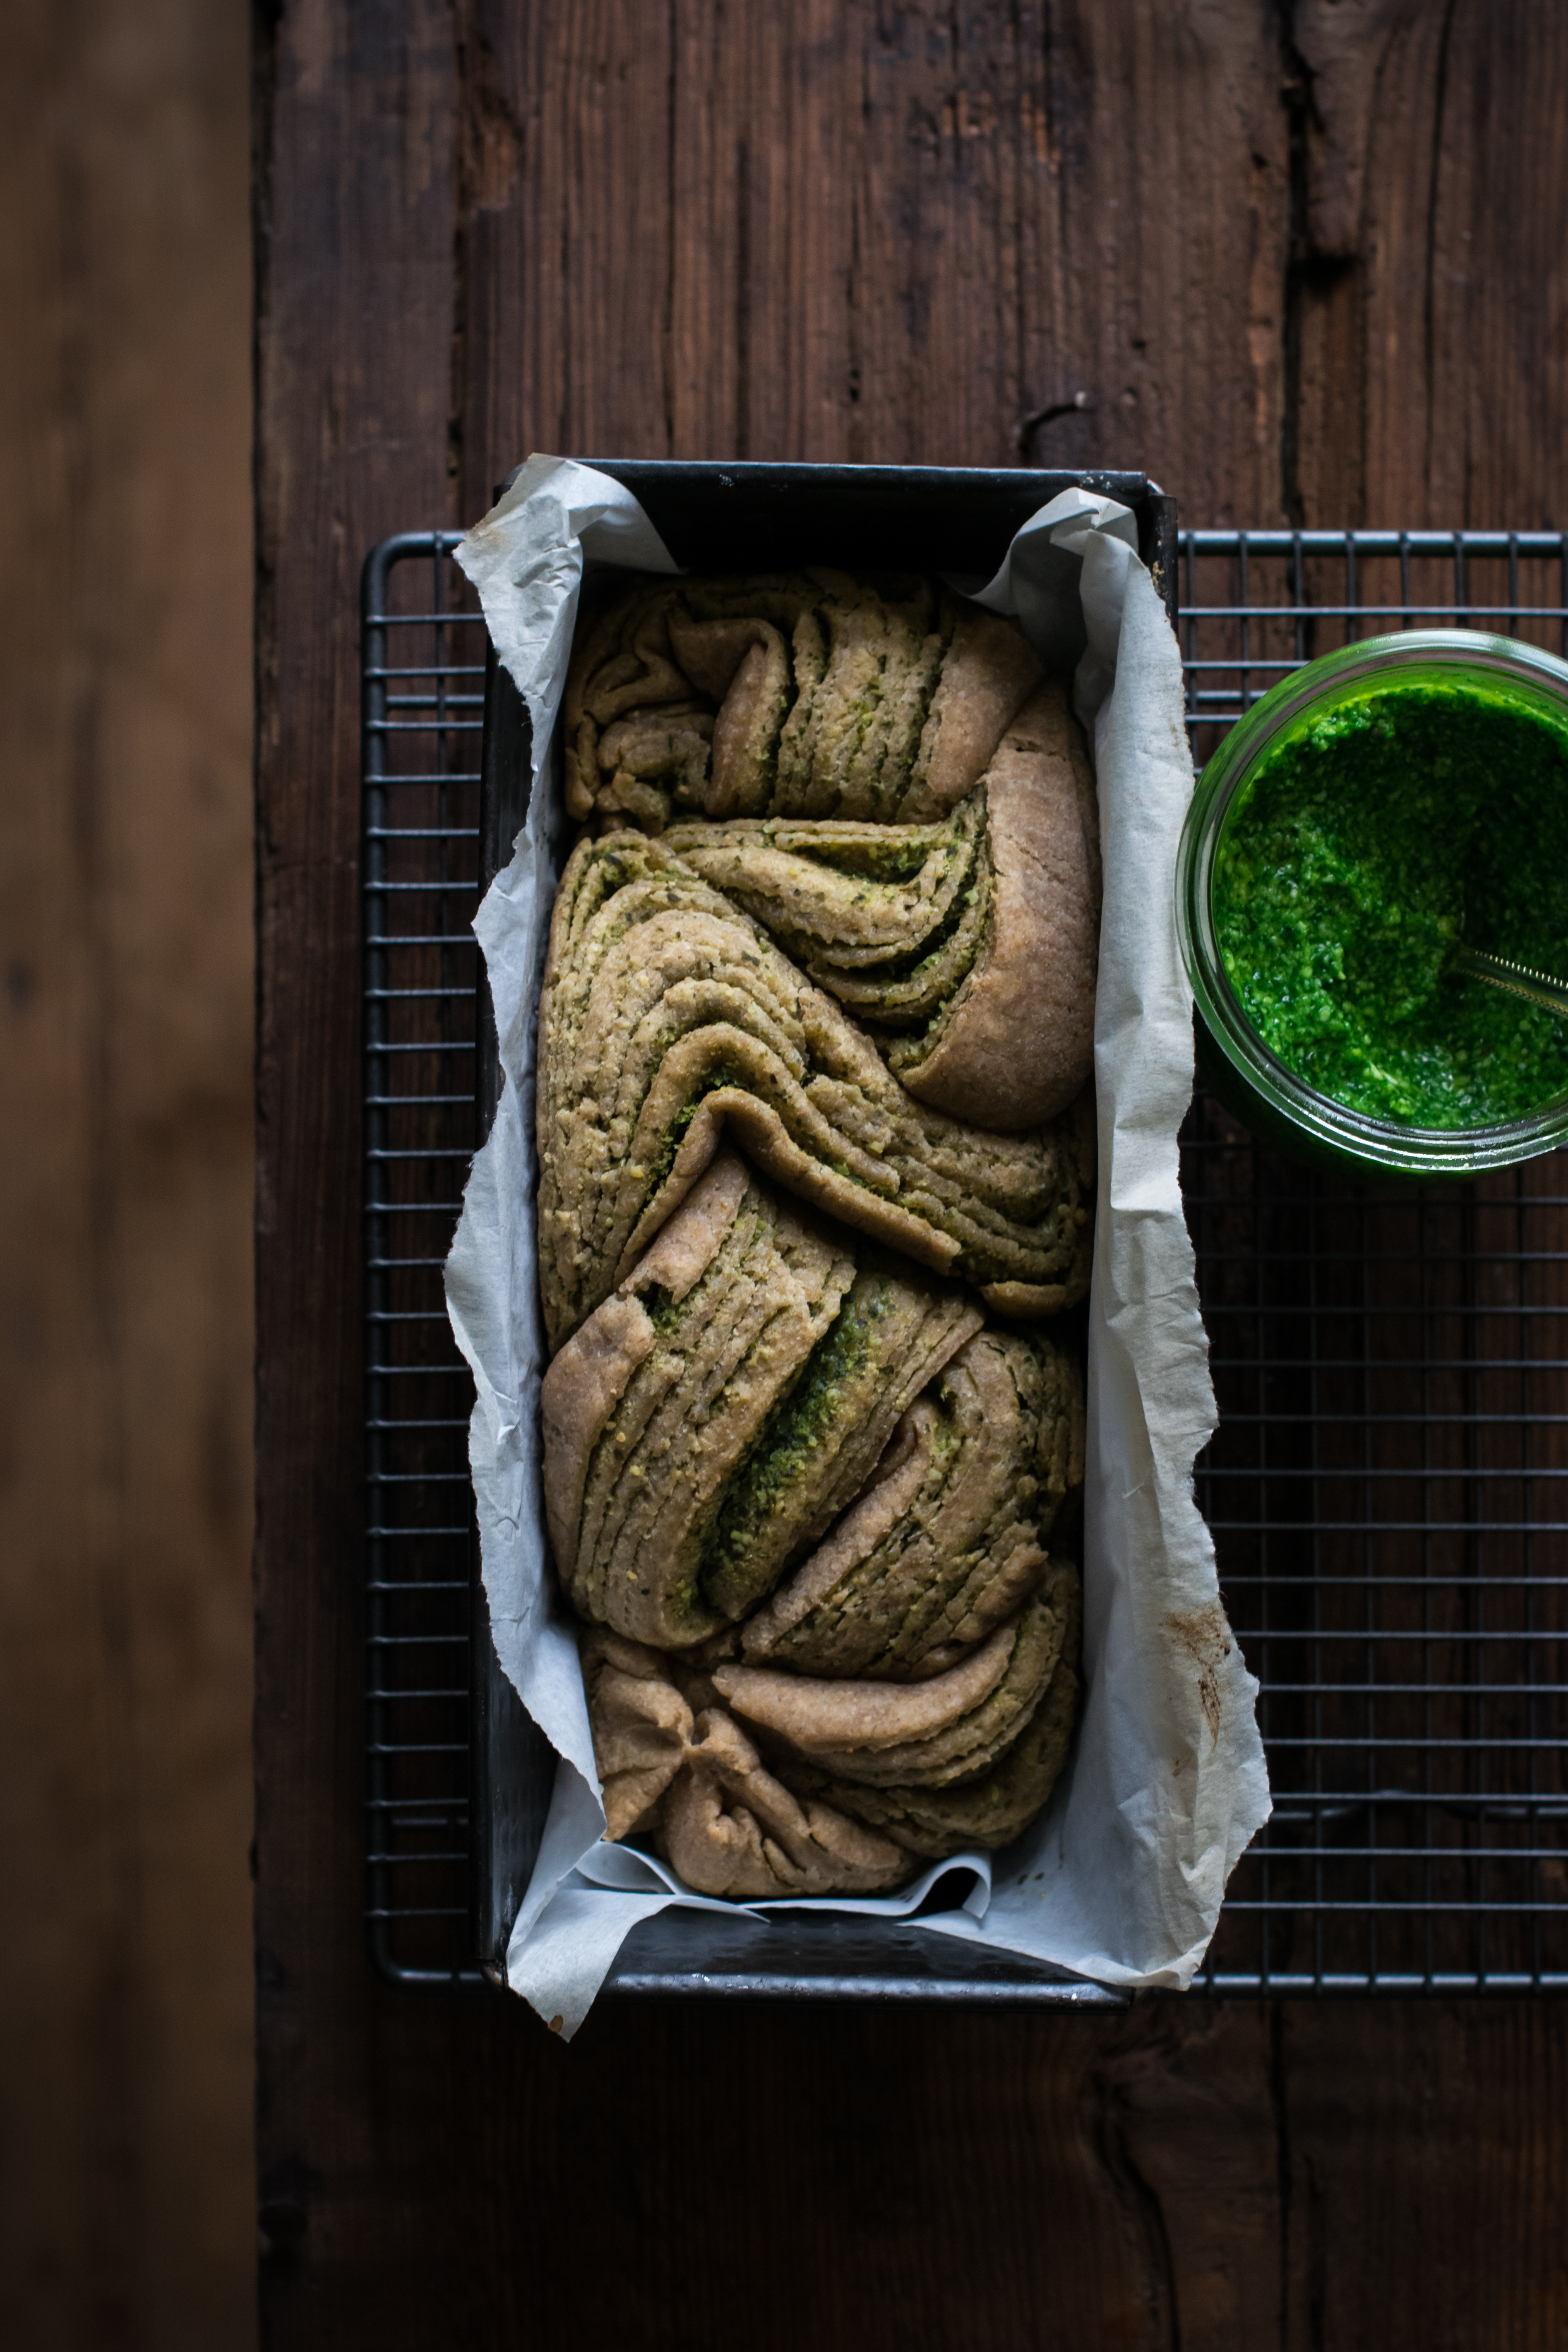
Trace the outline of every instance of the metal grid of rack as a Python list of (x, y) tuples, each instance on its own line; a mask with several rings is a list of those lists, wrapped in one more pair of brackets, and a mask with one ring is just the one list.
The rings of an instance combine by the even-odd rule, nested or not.
[[(1556, 1154), (1460, 1188), (1394, 1191), (1308, 1174), (1258, 1146), (1211, 1100), (1198, 1099), (1184, 1134), (1184, 1176), (1222, 1423), (1198, 1469), (1198, 1497), (1213, 1529), (1227, 1612), (1256, 1674), (1276, 1812), (1234, 1875), (1203, 1981), (1225, 1990), (1568, 1988), (1568, 1155)], [(1559, 533), (1190, 532), (1181, 538), (1180, 624), (1196, 758), (1283, 673), (1353, 638), (1419, 625), (1489, 628), (1568, 653), (1568, 540)]]
[[(1263, 1149), (1201, 1095), (1184, 1133), (1184, 1175), (1222, 1419), (1197, 1475), (1232, 1623), (1257, 1674), (1277, 1811), (1236, 1873), (1202, 1983), (1223, 1991), (1568, 1988), (1568, 1160), (1557, 1155), (1459, 1189), (1396, 1192), (1306, 1174)], [(475, 904), (484, 631), (445, 533), (407, 533), (374, 551), (363, 579), (368, 1918), (377, 1968), (403, 1984), (479, 1983), (468, 1955), (468, 1376), (448, 1336), (439, 1277), (474, 1138)], [(1187, 531), (1181, 538), (1181, 633), (1197, 758), (1278, 676), (1353, 635), (1420, 624), (1496, 627), (1568, 652), (1568, 538), (1556, 534)]]
[(367, 1636), (367, 1910), (372, 1955), (382, 1974), (406, 1984), (482, 1981), (468, 1963), (469, 1773), (468, 1423), (473, 1383), (451, 1338), (440, 1279), (474, 1143), (477, 947), (469, 928), (477, 899), (479, 778), (486, 638), (472, 595), (449, 558), (455, 533), (408, 533), (383, 543), (367, 562), (363, 584), (364, 1235)]

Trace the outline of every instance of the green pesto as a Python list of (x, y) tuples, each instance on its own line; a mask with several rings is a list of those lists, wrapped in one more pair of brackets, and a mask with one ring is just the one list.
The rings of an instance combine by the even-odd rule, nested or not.
[(871, 1346), (874, 1325), (888, 1312), (888, 1290), (879, 1280), (849, 1297), (812, 1352), (793, 1388), (773, 1408), (750, 1453), (731, 1481), (722, 1506), (704, 1542), (698, 1580), (708, 1599), (721, 1606), (721, 1595), (744, 1581), (745, 1557), (770, 1517), (786, 1507), (810, 1454), (823, 1444), (838, 1416), (846, 1386), (864, 1362)]
[[(890, 986), (920, 981), (936, 969), (947, 954), (955, 933), (981, 893), (978, 882), (955, 894), (939, 927), (926, 937), (916, 955), (892, 956), (876, 967), (876, 978)], [(953, 979), (953, 986), (973, 965), (973, 950)]]
[(725, 1087), (746, 1084), (744, 1076), (722, 1056), (700, 1076), (694, 1096), (675, 1112), (647, 1165), (645, 1197), (651, 1200), (669, 1175), (681, 1143), (706, 1096)]
[(992, 946), (994, 935), (994, 907), (989, 900), (970, 952), (940, 1004), (917, 1031), (896, 1041), (888, 1055), (889, 1066), (896, 1076), (919, 1066), (935, 1048), (952, 1013), (960, 987)]
[(673, 1331), (683, 1319), (684, 1299), (679, 1301), (666, 1286), (649, 1283), (640, 1293), (640, 1302), (657, 1335), (665, 1336)]
[(1548, 973), (1568, 975), (1568, 724), (1538, 704), (1480, 685), (1414, 680), (1374, 687), (1286, 732), (1269, 750), (1226, 818), (1215, 857), (1212, 902), (1219, 950), (1247, 1016), (1279, 1059), (1318, 1091), (1365, 1115), (1436, 1129), (1489, 1125), (1526, 1117), (1568, 1088), (1568, 1024), (1516, 997), (1449, 969), (1458, 940)]
[(830, 871), (870, 882), (896, 883), (908, 880), (919, 874), (931, 852), (936, 828), (912, 829), (889, 827), (884, 838), (868, 842), (836, 842), (828, 848), (816, 849), (796, 843), (793, 852)]

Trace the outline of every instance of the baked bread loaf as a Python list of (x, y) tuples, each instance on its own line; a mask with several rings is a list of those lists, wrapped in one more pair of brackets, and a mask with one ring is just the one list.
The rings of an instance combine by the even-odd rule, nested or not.
[(1002, 1313), (1038, 1317), (1069, 1305), (1088, 1289), (1093, 1111), (1085, 1098), (1030, 1134), (1015, 1137), (957, 1123), (917, 1102), (891, 1075), (866, 1035), (770, 941), (758, 925), (659, 841), (624, 832), (579, 844), (557, 897), (541, 1005), (537, 1109), (541, 1286), (549, 1340), (558, 1346), (616, 1286), (727, 1137), (773, 1179), (817, 1208), (937, 1272), (964, 1276)]
[(722, 818), (772, 814), (901, 822), (932, 819), (973, 788), (1008, 724), (1043, 678), (1043, 667), (1016, 622), (960, 599), (921, 576), (873, 580), (816, 569), (797, 575), (731, 580), (634, 581), (580, 633), (568, 674), (564, 711), (568, 804), (574, 817), (658, 829), (681, 809)]
[(542, 1386), (545, 1504), (555, 1565), (575, 1612), (608, 1837), (649, 1840), (694, 1890), (740, 1900), (883, 1892), (963, 1847), (1006, 1845), (1045, 1804), (1068, 1751), (1078, 1689), (1080, 1584), (1071, 1556), (1085, 1463), (1082, 1378), (1068, 1347), (1039, 1325), (1088, 1288), (1093, 1121), (1089, 1077), (1100, 878), (1093, 782), (1063, 685), (1048, 681), (1019, 629), (929, 581), (811, 571), (780, 577), (623, 583), (578, 629), (564, 709), (568, 804), (587, 825), (560, 885), (541, 1001), (537, 1088), (539, 1278), (552, 1358)]

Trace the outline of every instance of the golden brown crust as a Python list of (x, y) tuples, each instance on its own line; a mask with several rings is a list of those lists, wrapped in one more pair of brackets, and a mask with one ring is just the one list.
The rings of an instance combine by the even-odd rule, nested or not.
[[(598, 1627), (581, 1646), (608, 1836), (650, 1838), (693, 1890), (739, 1900), (878, 1893), (905, 1883), (921, 1857), (1007, 1842), (1042, 1803), (1067, 1752), (1077, 1695), (1078, 1574), (1045, 1547), (1071, 1538), (1084, 1454), (1080, 1378), (1041, 1334), (985, 1329), (962, 1274), (998, 1313), (1035, 1318), (1069, 1304), (1087, 1285), (1094, 1110), (1088, 1088), (1100, 877), (1092, 778), (1067, 705), (1015, 626), (925, 582), (870, 581), (821, 570), (772, 580), (636, 582), (584, 621), (563, 710), (568, 806), (601, 834), (572, 858), (552, 922), (540, 1034), (540, 1275), (555, 1355), (543, 1381), (546, 1505), (552, 1546), (573, 1603)], [(676, 845), (650, 841), (680, 808), (708, 813)], [(899, 1252), (901, 1264), (795, 1204), (802, 1201)]]

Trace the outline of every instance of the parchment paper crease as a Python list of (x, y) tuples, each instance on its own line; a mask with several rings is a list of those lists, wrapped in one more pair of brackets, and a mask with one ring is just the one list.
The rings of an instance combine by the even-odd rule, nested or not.
[[(1013, 1850), (936, 1865), (900, 1896), (830, 1902), (831, 1909), (901, 1918), (945, 1870), (972, 1873), (964, 1906), (918, 1921), (921, 1929), (1000, 1946), (1113, 1986), (1185, 1988), (1211, 1937), (1230, 1870), (1270, 1811), (1256, 1692), (1220, 1605), (1211, 1540), (1192, 1496), (1192, 1462), (1214, 1428), (1215, 1409), (1178, 1182), (1176, 1135), (1192, 1089), (1192, 1009), (1173, 920), (1174, 854), (1192, 785), (1177, 647), (1123, 507), (1075, 488), (1030, 519), (979, 601), (1016, 614), (1053, 667), (1075, 667), (1075, 702), (1095, 745), (1106, 892), (1095, 1022), (1100, 1170), (1089, 1325), (1084, 1711), (1073, 1758), (1046, 1814)], [(537, 456), (456, 551), (532, 719), (534, 781), (526, 826), (474, 922), (490, 980), (506, 1082), (490, 1139), (476, 1158), (446, 1274), (450, 1320), (478, 1384), (469, 1441), (486, 1588), (501, 1665), (561, 1758), (539, 1863), (519, 1905), (507, 1960), (510, 1985), (570, 2037), (632, 1927), (671, 1902), (729, 1909), (689, 1893), (658, 1862), (606, 1843), (572, 1622), (555, 1591), (542, 1530), (537, 1404), (544, 1353), (535, 1286), (533, 1097), (536, 1011), (552, 901), (568, 844), (552, 740), (585, 562), (673, 573), (677, 568), (634, 497), (608, 477), (574, 461)]]

